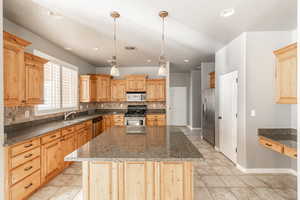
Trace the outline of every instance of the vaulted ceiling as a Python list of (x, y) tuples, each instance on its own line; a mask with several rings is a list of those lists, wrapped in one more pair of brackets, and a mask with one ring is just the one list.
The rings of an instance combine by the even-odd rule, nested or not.
[[(176, 71), (186, 71), (206, 61), (213, 61), (215, 51), (243, 32), (248, 31), (254, 31), (291, 30), (297, 27), (297, 0), (183, 0), (84, 0), (4, 0), (4, 17), (26, 28), (63, 48), (70, 47), (73, 54), (77, 55), (97, 67), (108, 66), (107, 60), (113, 55), (113, 21), (110, 17), (109, 13), (114, 10), (118, 11), (122, 16), (118, 21), (118, 58), (121, 66), (152, 66), (157, 64), (160, 51), (161, 29), (161, 20), (158, 15), (159, 11), (164, 10), (168, 11), (170, 15), (166, 20), (167, 46), (167, 56)], [(235, 14), (227, 18), (220, 17), (220, 11), (228, 8), (235, 8)], [(58, 12), (61, 17), (48, 16), (48, 11)], [(125, 50), (124, 46), (135, 46), (137, 50), (131, 51)], [(94, 50), (95, 46), (100, 50)], [(185, 63), (186, 58), (189, 62)]]

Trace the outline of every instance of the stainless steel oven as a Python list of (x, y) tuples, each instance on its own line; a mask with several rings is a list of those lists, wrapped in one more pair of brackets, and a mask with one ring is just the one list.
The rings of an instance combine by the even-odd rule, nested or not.
[(145, 126), (145, 117), (125, 117), (125, 125), (128, 126)]

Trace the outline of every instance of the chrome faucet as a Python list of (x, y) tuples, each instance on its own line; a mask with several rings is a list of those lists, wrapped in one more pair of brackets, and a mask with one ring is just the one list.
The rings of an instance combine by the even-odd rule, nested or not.
[(68, 117), (72, 115), (75, 115), (76, 113), (76, 111), (72, 111), (68, 112), (65, 112), (64, 115), (64, 120), (68, 120)]

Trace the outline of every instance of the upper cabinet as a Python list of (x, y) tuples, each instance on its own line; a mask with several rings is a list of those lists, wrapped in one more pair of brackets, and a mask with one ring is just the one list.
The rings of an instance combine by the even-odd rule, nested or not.
[(130, 75), (126, 76), (127, 85), (126, 87), (126, 91), (131, 92), (145, 92), (146, 90), (146, 81), (147, 75)]
[(109, 75), (96, 75), (97, 79), (97, 101), (100, 102), (105, 102), (110, 101), (111, 94), (111, 76)]
[(44, 65), (49, 61), (29, 53), (25, 53), (25, 71), (26, 87), (25, 94), (26, 104), (28, 105), (43, 104), (44, 102)]
[(111, 80), (111, 101), (126, 101), (126, 80)]
[(276, 99), (276, 103), (281, 104), (297, 104), (297, 43), (295, 43), (278, 50), (274, 51), (274, 53), (276, 57), (276, 88), (277, 92)]
[(146, 82), (146, 89), (147, 101), (165, 101), (166, 97), (166, 84), (165, 79), (148, 79)]
[(81, 75), (80, 78), (80, 102), (96, 102), (97, 100), (97, 77), (94, 75)]
[(3, 51), (4, 65), (4, 102), (5, 106), (20, 106), (26, 103), (25, 94), (25, 78), (24, 55), (24, 48), (32, 43), (19, 38), (16, 36), (6, 32), (3, 33), (4, 47)]

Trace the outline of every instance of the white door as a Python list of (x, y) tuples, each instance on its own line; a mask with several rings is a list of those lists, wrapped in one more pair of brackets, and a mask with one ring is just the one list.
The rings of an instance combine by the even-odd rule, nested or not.
[(186, 126), (187, 124), (187, 88), (185, 87), (171, 87), (170, 90), (170, 108), (169, 106), (170, 112), (170, 125), (181, 126)]
[(236, 151), (237, 145), (237, 100), (238, 96), (237, 91), (237, 81), (238, 75), (237, 71), (235, 71), (230, 73), (220, 76), (219, 89), (220, 87), (219, 100), (220, 98), (219, 106), (220, 130), (219, 128), (220, 142), (220, 151), (227, 157), (235, 163), (237, 162), (237, 155)]

